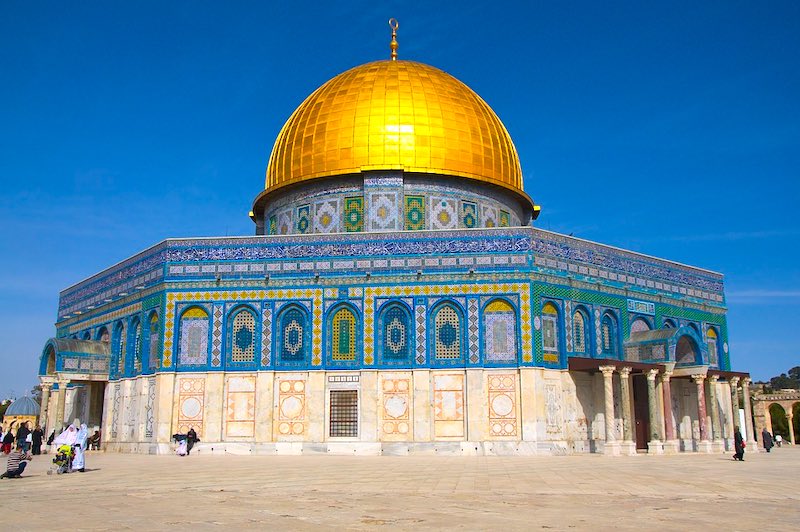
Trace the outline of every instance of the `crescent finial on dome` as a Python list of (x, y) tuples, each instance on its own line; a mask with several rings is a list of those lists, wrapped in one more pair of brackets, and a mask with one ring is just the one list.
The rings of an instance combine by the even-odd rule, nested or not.
[(398, 21), (394, 18), (390, 18), (388, 22), (389, 25), (392, 30), (392, 39), (390, 43), (391, 55), (391, 60), (396, 61), (397, 59), (397, 50), (399, 46), (396, 36), (399, 25)]

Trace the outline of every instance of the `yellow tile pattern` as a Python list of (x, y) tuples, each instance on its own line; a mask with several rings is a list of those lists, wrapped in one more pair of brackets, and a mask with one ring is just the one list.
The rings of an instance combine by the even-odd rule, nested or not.
[(518, 155), (509, 133), (489, 105), (463, 83), (447, 73), (428, 65), (409, 61), (377, 61), (356, 67), (329, 80), (309, 96), (294, 112), (283, 127), (275, 143), (266, 172), (266, 190), (273, 190), (287, 185), (327, 176), (355, 173), (365, 170), (397, 170), (458, 176), (499, 185), (515, 191), (522, 191), (522, 175)]

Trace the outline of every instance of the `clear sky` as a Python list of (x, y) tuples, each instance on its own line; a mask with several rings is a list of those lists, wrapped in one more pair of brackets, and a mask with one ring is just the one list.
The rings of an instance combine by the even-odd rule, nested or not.
[(514, 139), (522, 161), (526, 190), (544, 209), (537, 226), (725, 273), (732, 365), (762, 380), (800, 364), (800, 343), (795, 336), (800, 302), (800, 221), (800, 3), (796, 2), (561, 2), (182, 2), (35, 2), (6, 0), (0, 6), (0, 397), (23, 393), (36, 383), (37, 361), (45, 341), (54, 334), (58, 291), (166, 238), (255, 234), (247, 210), (262, 187), (270, 150), (281, 125), (308, 94), (332, 76), (361, 63), (389, 57), (387, 18), (399, 18), (400, 57), (428, 63), (451, 73), (477, 91), (498, 113)]

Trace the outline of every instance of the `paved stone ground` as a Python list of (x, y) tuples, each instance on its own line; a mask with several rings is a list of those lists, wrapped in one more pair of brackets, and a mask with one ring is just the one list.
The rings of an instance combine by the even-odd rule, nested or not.
[(186, 530), (259, 529), (307, 530), (328, 529), (442, 529), (491, 530), (571, 529), (740, 530), (797, 530), (800, 523), (800, 448), (783, 448), (769, 453), (747, 454), (745, 463), (731, 461), (730, 455), (704, 455), (609, 457), (590, 455), (559, 457), (448, 457), (426, 456), (392, 457), (323, 456), (151, 456), (95, 453), (87, 455), (88, 472), (48, 476), (49, 458), (43, 455), (32, 462), (23, 479), (0, 480), (0, 519), (5, 530), (38, 530), (71, 524), (77, 529), (159, 530), (169, 528)]

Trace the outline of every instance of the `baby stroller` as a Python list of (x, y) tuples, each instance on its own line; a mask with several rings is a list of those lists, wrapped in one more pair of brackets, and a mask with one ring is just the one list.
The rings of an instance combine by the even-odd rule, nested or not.
[(52, 474), (54, 470), (58, 474), (67, 473), (71, 471), (71, 467), (74, 456), (74, 450), (72, 446), (67, 444), (63, 444), (57, 448), (55, 457), (52, 460), (56, 467), (48, 471), (48, 474)]

